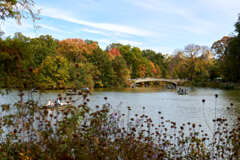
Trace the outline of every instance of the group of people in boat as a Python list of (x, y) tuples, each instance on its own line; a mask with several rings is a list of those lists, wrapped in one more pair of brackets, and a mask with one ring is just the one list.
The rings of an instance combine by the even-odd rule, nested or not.
[[(77, 95), (78, 95), (78, 93), (76, 89), (75, 90), (74, 88), (66, 92), (66, 95), (70, 96)], [(87, 88), (80, 88), (78, 91), (85, 92), (89, 92), (90, 94), (90, 90), (87, 86)]]
[(187, 88), (180, 88), (182, 87), (178, 88), (177, 93), (180, 95), (187, 95), (188, 94), (187, 91), (188, 91)]
[(47, 104), (47, 106), (54, 106), (59, 105), (63, 105), (66, 103), (61, 102), (60, 98), (56, 98), (58, 99), (54, 101), (51, 99), (50, 98)]

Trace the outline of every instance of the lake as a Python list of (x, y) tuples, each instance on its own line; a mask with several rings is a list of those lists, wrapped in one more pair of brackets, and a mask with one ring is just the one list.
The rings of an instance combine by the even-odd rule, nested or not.
[[(212, 121), (216, 115), (218, 117), (224, 117), (228, 119), (233, 122), (236, 117), (240, 116), (240, 90), (225, 90), (205, 88), (189, 88), (189, 95), (178, 95), (174, 89), (173, 90), (157, 88), (135, 88), (133, 89), (96, 89), (89, 97), (90, 100), (89, 105), (94, 111), (96, 105), (101, 105), (105, 103), (110, 103), (112, 111), (119, 111), (126, 114), (128, 113), (127, 107), (131, 106), (132, 110), (129, 112), (130, 116), (134, 116), (134, 114), (141, 114), (143, 113), (148, 115), (152, 118), (154, 123), (158, 122), (160, 118), (158, 112), (160, 111), (165, 118), (166, 119), (174, 121), (179, 124), (190, 122), (194, 122), (201, 125), (207, 130), (211, 130), (213, 126)], [(47, 104), (49, 99), (56, 99), (58, 94), (62, 91), (48, 91), (50, 92), (40, 94), (34, 92), (33, 98), (37, 101), (41, 102), (42, 105)], [(19, 100), (18, 95), (18, 91), (12, 91), (8, 93), (10, 94), (0, 96), (0, 104), (13, 104)], [(28, 92), (25, 92), (25, 99), (29, 98)], [(215, 94), (219, 94), (216, 99)], [(204, 98), (205, 103), (201, 102)], [(107, 100), (103, 99), (107, 96)], [(81, 103), (81, 98), (78, 103)], [(78, 97), (73, 96), (74, 99)], [(232, 102), (233, 106), (230, 105)]]

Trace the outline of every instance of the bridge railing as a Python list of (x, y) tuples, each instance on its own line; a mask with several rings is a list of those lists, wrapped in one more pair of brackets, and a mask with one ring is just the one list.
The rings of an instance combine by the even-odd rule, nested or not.
[(133, 81), (142, 80), (161, 80), (165, 81), (163, 80), (170, 81), (176, 81), (180, 82), (187, 81), (187, 79), (181, 79), (177, 78), (179, 79), (173, 79), (163, 78), (159, 78), (145, 77), (147, 78), (142, 78), (130, 79), (128, 79)]

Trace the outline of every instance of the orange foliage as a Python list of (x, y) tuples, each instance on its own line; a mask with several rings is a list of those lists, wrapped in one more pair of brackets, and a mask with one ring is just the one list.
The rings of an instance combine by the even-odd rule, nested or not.
[(70, 54), (69, 56), (72, 56), (78, 58), (83, 58), (84, 56), (85, 55), (92, 54), (95, 49), (98, 48), (98, 44), (96, 42), (88, 43), (85, 41), (81, 39), (76, 39), (76, 38), (74, 39), (66, 39), (59, 42), (59, 46), (57, 52), (58, 53), (67, 55)]
[(151, 61), (148, 63), (150, 64), (152, 73), (155, 74), (157, 73), (157, 70), (153, 62)]
[(160, 78), (161, 78), (161, 75), (162, 73), (159, 66), (157, 65), (155, 66), (156, 70), (155, 77)]
[(35, 68), (33, 71), (34, 74), (38, 74), (40, 69), (39, 68)]
[(108, 53), (111, 59), (113, 59), (117, 56), (121, 56), (120, 50), (116, 48), (111, 48)]

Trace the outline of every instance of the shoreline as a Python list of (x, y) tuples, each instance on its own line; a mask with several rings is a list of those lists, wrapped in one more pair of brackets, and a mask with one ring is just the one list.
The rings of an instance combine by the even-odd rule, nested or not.
[[(177, 86), (192, 87), (210, 88), (214, 89), (231, 90), (240, 90), (240, 84), (238, 83), (220, 82), (203, 82), (190, 82), (191, 83), (183, 83)], [(121, 90), (128, 89), (142, 89), (146, 88), (153, 89), (167, 89), (165, 86), (167, 85), (162, 85), (158, 86), (154, 85), (156, 86), (151, 86), (145, 87), (143, 86), (134, 88), (128, 87), (119, 87), (101, 88), (93, 88), (89, 89), (90, 92), (94, 92), (95, 91), (112, 89)], [(42, 92), (59, 91), (63, 91), (61, 92), (67, 91), (73, 89), (71, 88), (51, 88), (43, 89), (33, 88), (36, 89), (38, 91)], [(29, 91), (33, 89), (31, 88), (25, 88), (11, 87), (13, 88), (2, 87), (0, 90), (5, 90), (9, 91), (14, 90), (22, 90)], [(81, 89), (80, 88), (76, 88), (76, 91), (81, 91)], [(84, 89), (83, 92), (85, 92)]]

